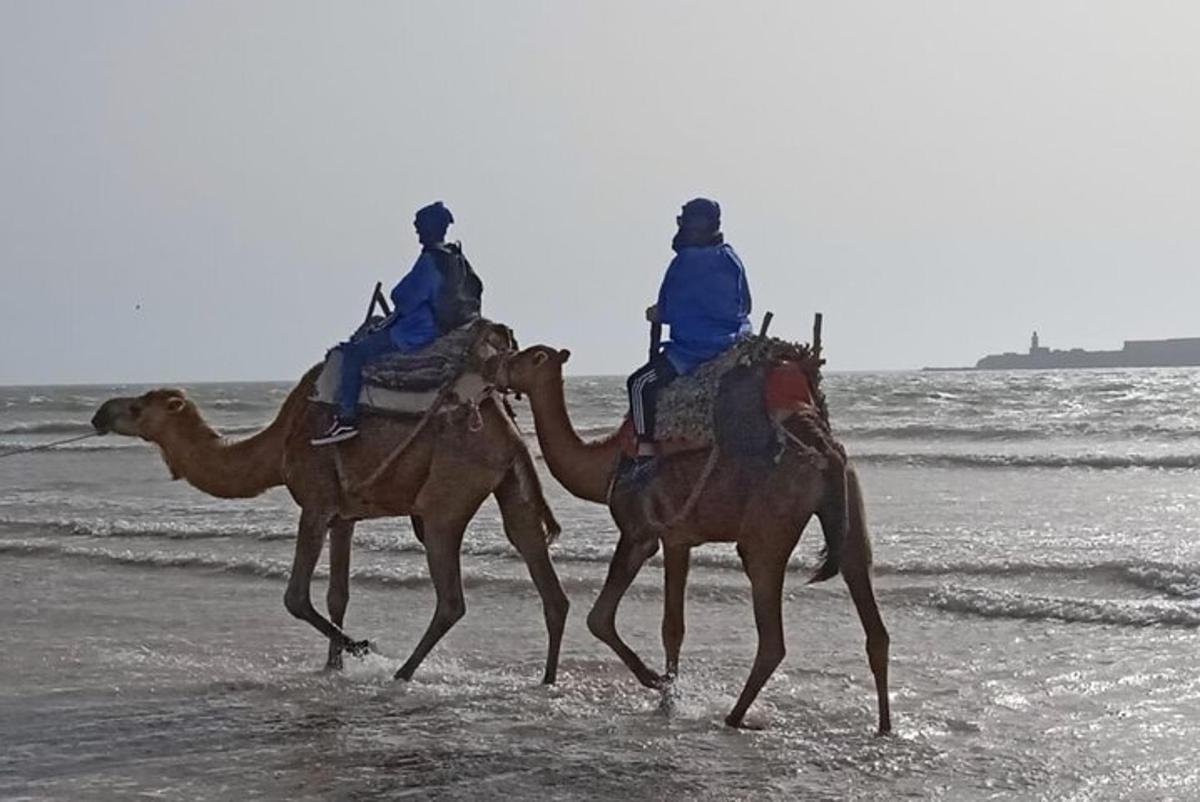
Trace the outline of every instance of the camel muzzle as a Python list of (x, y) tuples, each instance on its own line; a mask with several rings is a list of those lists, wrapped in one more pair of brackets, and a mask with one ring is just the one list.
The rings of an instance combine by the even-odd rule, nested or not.
[(122, 412), (126, 409), (126, 399), (110, 399), (101, 405), (91, 419), (90, 423), (97, 434), (106, 434), (112, 432), (114, 423)]
[(106, 434), (110, 431), (109, 428), (111, 416), (108, 410), (103, 406), (92, 416), (90, 423), (97, 434)]

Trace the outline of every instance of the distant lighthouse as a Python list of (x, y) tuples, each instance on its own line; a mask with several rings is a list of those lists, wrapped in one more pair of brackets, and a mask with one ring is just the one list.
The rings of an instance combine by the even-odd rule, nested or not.
[(1051, 349), (1042, 347), (1042, 340), (1039, 339), (1037, 331), (1034, 331), (1033, 335), (1030, 339), (1030, 354), (1032, 358), (1034, 354), (1042, 354), (1049, 353)]

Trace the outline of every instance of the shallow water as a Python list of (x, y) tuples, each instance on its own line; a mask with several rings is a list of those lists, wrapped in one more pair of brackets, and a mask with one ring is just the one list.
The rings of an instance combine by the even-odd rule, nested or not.
[[(557, 687), (538, 685), (546, 641), (538, 599), (488, 503), (471, 527), (464, 552), (468, 612), (407, 685), (390, 680), (428, 621), (433, 604), (422, 552), (404, 521), (372, 522), (356, 533), (349, 633), (375, 641), (379, 653), (326, 675), (321, 638), (282, 609), (297, 511), (282, 490), (248, 501), (219, 501), (169, 479), (154, 447), (110, 437), (0, 461), (0, 596), (8, 612), (0, 655), (0, 798), (356, 798), (376, 795), (453, 798), (878, 798), (1189, 799), (1200, 793), (1195, 744), (1200, 733), (1200, 671), (1193, 665), (1200, 614), (1200, 372), (1184, 370), (1010, 374), (832, 374), (826, 384), (837, 429), (861, 469), (875, 543), (879, 599), (892, 635), (894, 738), (874, 738), (875, 704), (858, 622), (841, 584), (803, 585), (821, 538), (810, 530), (799, 548), (784, 613), (790, 653), (750, 713), (762, 732), (732, 732), (720, 723), (744, 681), (755, 647), (747, 584), (730, 547), (703, 547), (693, 562), (681, 684), (668, 712), (582, 624), (598, 590), (616, 534), (604, 508), (575, 501), (547, 481), (547, 490), (565, 531), (553, 553), (573, 605)], [(0, 450), (84, 433), (87, 419), (102, 398), (137, 388), (0, 388)], [(188, 388), (219, 429), (247, 433), (267, 421), (289, 388), (283, 385), (231, 384)], [(619, 627), (653, 666), (659, 663), (660, 570), (651, 564), (622, 605)], [(580, 428), (601, 432), (615, 423), (622, 406), (619, 380), (581, 377), (569, 385)]]

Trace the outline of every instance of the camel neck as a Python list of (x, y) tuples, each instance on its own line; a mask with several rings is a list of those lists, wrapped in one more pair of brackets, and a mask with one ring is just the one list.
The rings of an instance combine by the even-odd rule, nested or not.
[(283, 484), (282, 467), (283, 446), (286, 432), (273, 424), (257, 434), (239, 441), (232, 441), (219, 435), (205, 424), (199, 426), (182, 427), (161, 440), (159, 444), (173, 477), (182, 478), (201, 491), (220, 498), (246, 498), (258, 495), (271, 487)]
[(606, 504), (608, 489), (620, 451), (620, 444), (615, 435), (596, 442), (584, 442), (573, 427), (567, 411), (562, 381), (560, 377), (556, 382), (548, 382), (537, 392), (529, 394), (539, 443), (551, 474), (572, 494), (582, 499)]
[(284, 484), (283, 467), (285, 445), (293, 423), (305, 406), (316, 371), (311, 369), (288, 396), (276, 417), (265, 429), (250, 437), (235, 441), (221, 436), (198, 416), (172, 430), (158, 442), (173, 477), (182, 478), (201, 491), (222, 498), (246, 498), (256, 496), (270, 488)]

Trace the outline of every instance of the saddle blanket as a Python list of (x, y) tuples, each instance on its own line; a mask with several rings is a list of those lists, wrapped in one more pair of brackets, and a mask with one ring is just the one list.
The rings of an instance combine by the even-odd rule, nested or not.
[[(449, 403), (466, 403), (478, 401), (487, 393), (489, 386), (479, 373), (480, 366), (489, 356), (516, 348), (510, 331), (506, 326), (479, 319), (450, 332), (419, 351), (407, 353), (390, 353), (367, 363), (363, 370), (363, 382), (359, 400), (360, 406), (401, 415), (417, 415), (426, 412), (446, 389)], [(343, 354), (336, 348), (328, 352), (322, 369), (316, 380), (310, 401), (337, 405)]]

